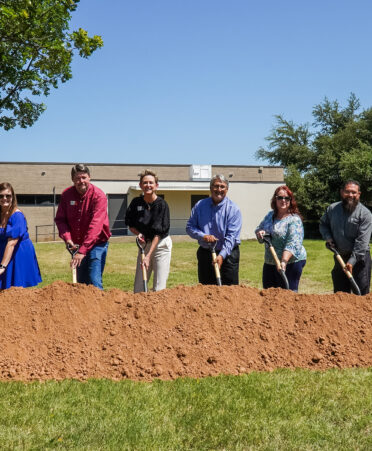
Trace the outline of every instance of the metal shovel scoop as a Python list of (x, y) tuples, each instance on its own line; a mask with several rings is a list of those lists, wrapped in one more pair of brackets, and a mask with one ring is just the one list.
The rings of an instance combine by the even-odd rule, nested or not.
[(265, 245), (270, 251), (273, 257), (276, 264), (278, 270), (281, 276), (285, 286), (285, 288), (289, 290), (289, 285), (288, 280), (284, 271), (281, 266), (280, 261), (272, 244), (271, 239), (271, 235), (269, 234), (265, 234), (262, 238), (263, 241)]
[(147, 276), (147, 272), (146, 268), (143, 263), (145, 256), (145, 252), (146, 242), (145, 240), (142, 244), (137, 235), (136, 242), (136, 243), (141, 252), (142, 272), (143, 284), (144, 292), (148, 292)]
[(350, 272), (347, 268), (345, 263), (342, 258), (337, 249), (328, 242), (326, 242), (326, 247), (335, 254), (337, 260), (348, 278), (350, 282), (351, 286), (356, 295), (362, 296), (359, 288), (355, 280)]

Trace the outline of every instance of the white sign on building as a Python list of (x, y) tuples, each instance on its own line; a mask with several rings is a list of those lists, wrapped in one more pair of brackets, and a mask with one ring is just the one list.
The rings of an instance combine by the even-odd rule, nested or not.
[(212, 176), (212, 169), (211, 165), (191, 165), (190, 168), (190, 179), (193, 180), (210, 180)]

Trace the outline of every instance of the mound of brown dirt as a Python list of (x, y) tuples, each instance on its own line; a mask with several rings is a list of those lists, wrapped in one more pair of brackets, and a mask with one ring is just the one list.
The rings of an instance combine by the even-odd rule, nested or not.
[(372, 296), (359, 297), (347, 294), (325, 295), (301, 295), (279, 289), (259, 290), (245, 286), (229, 287), (198, 286), (169, 289), (157, 293), (135, 294), (114, 290), (102, 292), (92, 286), (76, 285), (57, 282), (43, 289), (13, 288), (0, 293), (0, 380), (62, 379), (67, 378), (99, 378), (149, 380), (155, 378), (170, 379), (181, 376), (198, 377), (221, 374), (237, 374), (257, 370), (265, 371), (280, 367), (324, 369), (334, 367), (372, 366)]

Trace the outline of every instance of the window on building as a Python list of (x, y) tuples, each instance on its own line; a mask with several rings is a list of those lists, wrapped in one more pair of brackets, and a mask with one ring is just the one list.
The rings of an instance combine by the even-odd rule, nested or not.
[(191, 195), (191, 209), (193, 208), (198, 201), (203, 199), (209, 197), (209, 195)]
[(127, 208), (127, 194), (108, 194), (108, 211), (110, 230), (113, 236), (122, 236), (128, 234), (128, 228), (125, 224), (125, 216)]
[[(54, 198), (53, 194), (17, 194), (17, 199), (18, 205), (23, 206), (52, 206), (53, 204), (53, 198)], [(56, 204), (58, 204), (60, 200), (61, 195), (56, 195)]]

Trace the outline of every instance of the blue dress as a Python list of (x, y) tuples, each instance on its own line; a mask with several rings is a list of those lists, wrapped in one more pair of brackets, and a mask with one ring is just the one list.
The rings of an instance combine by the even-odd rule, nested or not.
[(0, 263), (1, 261), (9, 238), (19, 239), (15, 247), (10, 261), (5, 271), (0, 277), (0, 289), (10, 288), (12, 286), (26, 287), (35, 286), (42, 281), (38, 264), (34, 247), (29, 237), (26, 219), (21, 211), (16, 211), (11, 215), (5, 228), (0, 228)]

